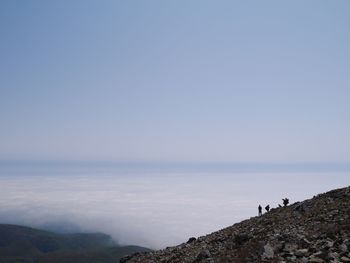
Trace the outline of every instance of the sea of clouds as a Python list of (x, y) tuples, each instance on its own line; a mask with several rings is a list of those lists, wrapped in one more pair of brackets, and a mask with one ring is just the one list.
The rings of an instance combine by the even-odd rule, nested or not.
[(283, 173), (145, 173), (98, 173), (85, 175), (77, 173), (65, 174), (42, 175), (0, 174), (0, 223), (20, 224), (65, 232), (103, 232), (109, 234), (120, 244), (132, 244), (155, 248), (162, 248), (184, 242), (190, 237), (204, 235), (256, 215), (258, 205), (276, 207), (282, 202), (282, 198), (287, 197), (293, 202), (309, 198), (316, 194), (335, 188), (350, 185), (350, 173)]

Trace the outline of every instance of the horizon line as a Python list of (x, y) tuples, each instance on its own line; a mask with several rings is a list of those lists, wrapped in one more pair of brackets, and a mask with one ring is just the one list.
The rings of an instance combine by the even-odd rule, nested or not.
[(264, 162), (248, 162), (200, 161), (150, 161), (144, 161), (98, 160), (75, 160), (53, 159), (0, 159), (0, 168), (19, 169), (24, 166), (38, 169), (51, 168), (73, 168), (71, 169), (82, 168), (90, 169), (97, 168), (100, 170), (127, 171), (149, 171), (174, 172), (178, 171), (191, 172), (350, 172), (350, 162)]

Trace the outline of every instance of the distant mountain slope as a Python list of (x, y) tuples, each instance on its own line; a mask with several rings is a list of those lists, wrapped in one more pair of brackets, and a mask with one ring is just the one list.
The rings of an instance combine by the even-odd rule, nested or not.
[(126, 247), (117, 246), (108, 235), (99, 233), (87, 234), (58, 234), (46, 231), (21, 226), (13, 225), (0, 224), (0, 263), (11, 263), (18, 262), (29, 263), (36, 262), (40, 263), (51, 262), (87, 262), (116, 262), (123, 256), (137, 252), (150, 250), (145, 248), (133, 246), (124, 246)]
[(143, 253), (123, 258), (120, 262), (135, 263), (154, 263), (158, 262), (167, 263), (220, 263), (269, 262), (284, 263), (293, 262), (302, 263), (306, 262), (321, 263), (329, 263), (350, 262), (350, 187), (331, 191), (302, 202), (298, 202), (286, 207), (276, 208), (260, 217), (255, 217), (203, 237), (191, 239), (186, 243), (158, 251)]

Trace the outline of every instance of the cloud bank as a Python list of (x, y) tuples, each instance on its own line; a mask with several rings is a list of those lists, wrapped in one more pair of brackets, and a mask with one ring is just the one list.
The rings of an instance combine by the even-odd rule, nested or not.
[(281, 202), (281, 198), (288, 196), (292, 202), (308, 198), (320, 192), (350, 184), (349, 174), (343, 173), (328, 174), (296, 173), (277, 174), (251, 173), (236, 174), (224, 173), (217, 174), (191, 173), (153, 174), (97, 174), (91, 175), (52, 175), (48, 176), (40, 175), (0, 175), (0, 182), (1, 187), (0, 196), (0, 223), (9, 223), (43, 227), (64, 231), (80, 231), (93, 232), (98, 231), (110, 234), (119, 244), (132, 244), (145, 246), (153, 248), (162, 248), (186, 241), (189, 237), (203, 235), (256, 215), (258, 204), (269, 204), (274, 207)]

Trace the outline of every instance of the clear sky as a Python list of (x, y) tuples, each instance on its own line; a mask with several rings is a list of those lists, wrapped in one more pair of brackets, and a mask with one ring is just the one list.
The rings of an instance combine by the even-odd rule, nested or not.
[(2, 0), (0, 7), (0, 159), (126, 160), (130, 161), (261, 162), (350, 162), (350, 1), (161, 1), (90, 1), (86, 0), (36, 1)]

